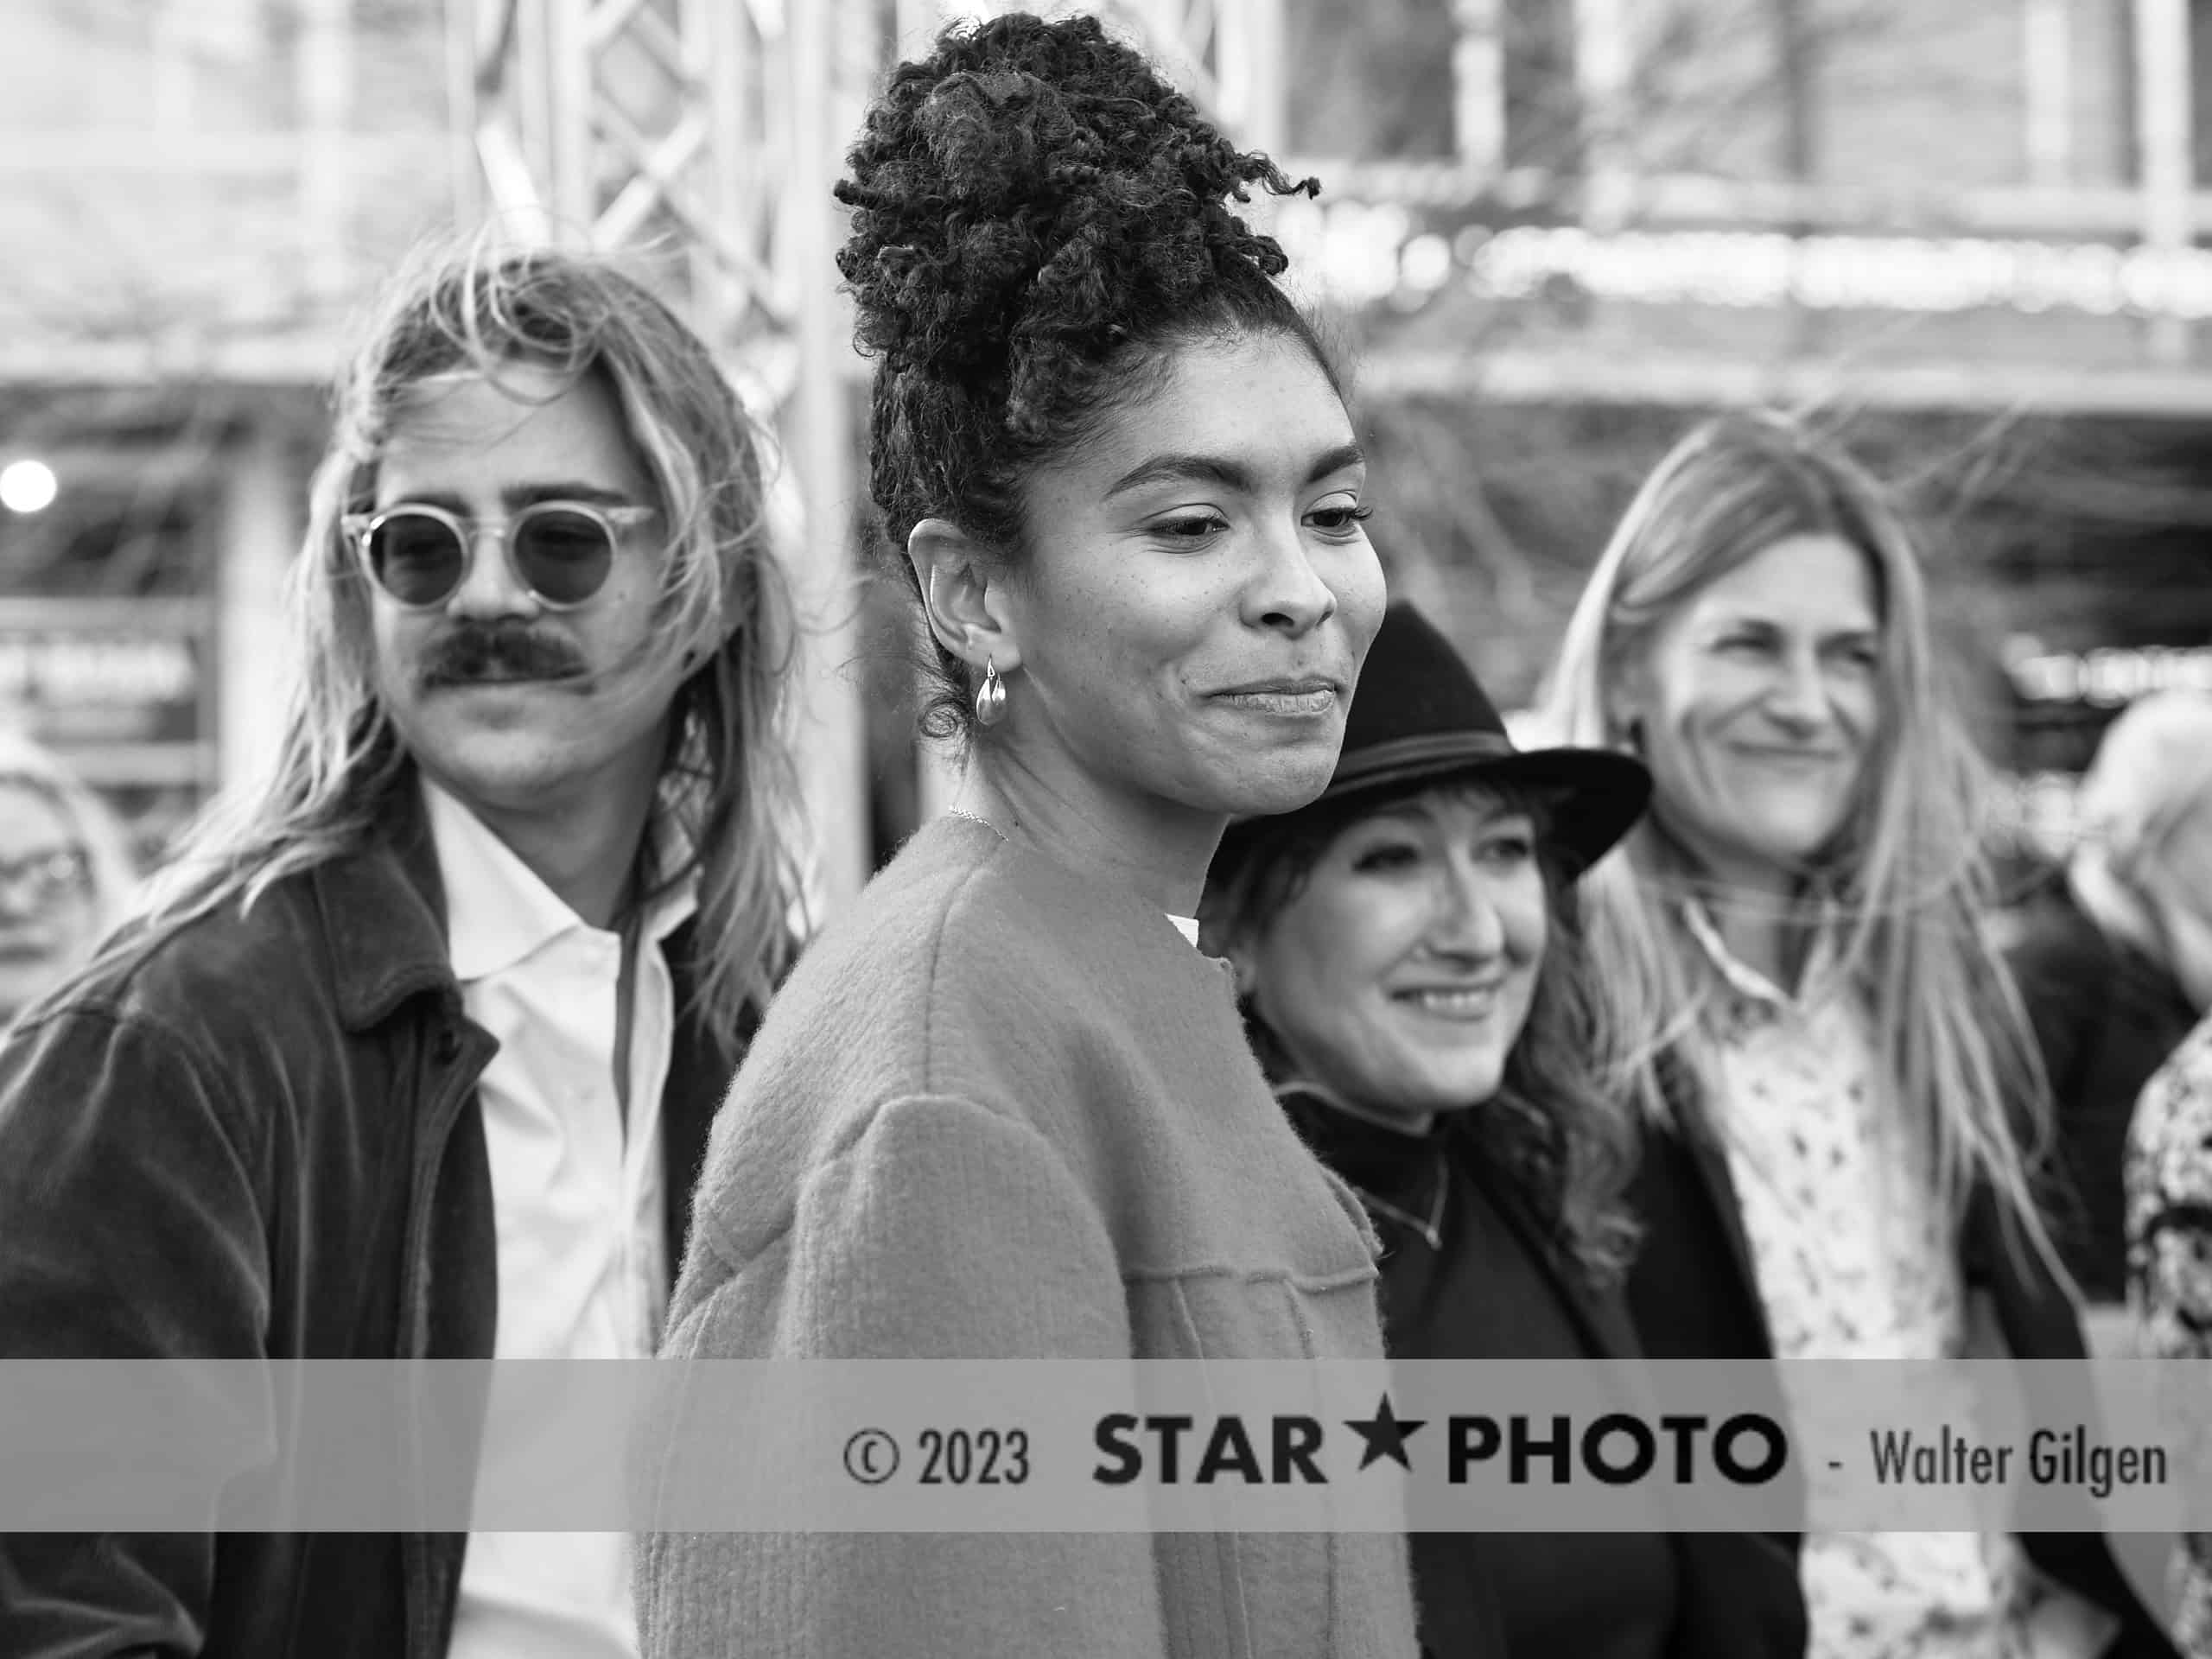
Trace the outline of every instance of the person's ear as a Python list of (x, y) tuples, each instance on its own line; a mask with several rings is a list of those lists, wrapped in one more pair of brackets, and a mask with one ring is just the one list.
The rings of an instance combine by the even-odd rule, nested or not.
[(1611, 741), (1626, 745), (1631, 753), (1640, 755), (1644, 748), (1644, 733), (1655, 700), (1655, 683), (1647, 641), (1646, 648), (1631, 652), (1609, 653), (1599, 671), (1599, 691), (1605, 732)]
[(1214, 939), (1212, 929), (1202, 924), (1202, 944), (1213, 947), (1219, 958), (1230, 965), (1236, 995), (1240, 1001), (1249, 999), (1256, 986), (1258, 971), (1249, 929), (1238, 927), (1229, 937)]
[(1643, 735), (1644, 720), (1641, 699), (1631, 693), (1618, 689), (1608, 690), (1605, 702), (1605, 730), (1614, 741), (1624, 745), (1630, 753), (1641, 756), (1644, 747)]
[(1003, 676), (1020, 666), (1021, 652), (1007, 602), (1005, 565), (995, 552), (946, 518), (925, 518), (916, 524), (908, 537), (906, 552), (916, 575), (929, 630), (939, 645), (979, 671), (990, 664)]
[(2168, 796), (2135, 822), (2120, 826), (2117, 834), (2109, 827), (2105, 836), (2107, 868), (2146, 899), (2163, 902), (2181, 880), (2176, 855), (2186, 849), (2189, 836), (2200, 830), (2199, 817), (2206, 806), (2190, 796)]
[(1254, 994), (1257, 982), (1257, 973), (1248, 951), (1233, 948), (1225, 955), (1232, 969), (1232, 981), (1236, 996), (1239, 1001), (1248, 1001)]
[(2102, 837), (2101, 852), (2106, 869), (2123, 885), (2141, 895), (2145, 887), (2145, 874), (2144, 839), (2139, 830), (2122, 836), (2108, 834)]

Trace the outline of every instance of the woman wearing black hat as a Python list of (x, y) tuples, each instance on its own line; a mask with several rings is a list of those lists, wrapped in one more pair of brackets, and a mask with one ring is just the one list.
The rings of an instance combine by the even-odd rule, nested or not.
[[(1650, 785), (1643, 766), (1620, 754), (1568, 749), (1517, 752), (1489, 700), (1452, 646), (1409, 605), (1390, 607), (1363, 671), (1332, 785), (1313, 805), (1233, 829), (1211, 868), (1201, 915), (1207, 946), (1233, 961), (1249, 1027), (1283, 1106), (1311, 1144), (1363, 1198), (1382, 1237), (1386, 1344), (1398, 1358), (1619, 1358), (1637, 1354), (1618, 1287), (1635, 1230), (1620, 1202), (1630, 1160), (1626, 1120), (1595, 1088), (1572, 886), (1640, 817)], [(1413, 1554), (1425, 1649), (1440, 1656), (1486, 1648), (1605, 1656), (1751, 1656), (1802, 1652), (1803, 1613), (1788, 1557), (1764, 1540), (1736, 1534), (1458, 1534), (1416, 1536)]]

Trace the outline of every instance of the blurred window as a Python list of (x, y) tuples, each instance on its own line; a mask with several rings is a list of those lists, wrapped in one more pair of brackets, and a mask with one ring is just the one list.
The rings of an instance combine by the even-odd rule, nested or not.
[(207, 531), (220, 454), (168, 434), (116, 434), (101, 442), (81, 437), (52, 452), (57, 493), (50, 505), (32, 514), (0, 510), (0, 598), (194, 596), (209, 591), (213, 552)]
[(1582, 112), (1577, 86), (1573, 7), (1553, 0), (1502, 0), (1505, 165), (1568, 174), (1580, 171)]
[(1446, 160), (1454, 156), (1452, 62), (1457, 31), (1450, 0), (1285, 0), (1285, 79), (1288, 148), (1297, 155), (1349, 160)]
[(2190, 0), (2189, 10), (2193, 178), (2199, 191), (2212, 184), (2212, 0)]
[[(2107, 124), (2113, 137), (2120, 182), (2139, 183), (2144, 176), (2144, 99), (2141, 29), (2158, 23), (2161, 9), (2128, 4), (2113, 6), (2107, 16), (2112, 41), (2110, 119)], [(2195, 186), (2201, 190), (2212, 186), (2212, 0), (2183, 0), (2182, 17), (2189, 67), (2190, 159)]]

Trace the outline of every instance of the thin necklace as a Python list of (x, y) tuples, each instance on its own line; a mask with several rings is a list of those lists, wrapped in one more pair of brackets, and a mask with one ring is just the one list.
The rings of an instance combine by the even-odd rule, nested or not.
[(1004, 832), (989, 819), (976, 813), (955, 806), (945, 808), (946, 815), (964, 819), (982, 825), (1005, 839)]
[(1441, 1224), (1449, 1185), (1448, 1171), (1440, 1168), (1434, 1197), (1426, 1220), (1380, 1198), (1347, 1180), (1355, 1193), (1373, 1210), (1379, 1211), (1415, 1231), (1433, 1252), (1440, 1252)]
[[(1347, 1179), (1344, 1183), (1371, 1209), (1381, 1211), (1417, 1232), (1433, 1251), (1440, 1252), (1441, 1223), (1449, 1187), (1449, 1168), (1440, 1160), (1435, 1193), (1426, 1220), (1366, 1191)], [(1280, 1102), (1294, 1094), (1304, 1094), (1329, 1109), (1411, 1141), (1423, 1136), (1377, 1114), (1360, 1109), (1332, 1090), (1312, 1079), (1301, 1077), (1274, 1085), (1272, 1091)]]

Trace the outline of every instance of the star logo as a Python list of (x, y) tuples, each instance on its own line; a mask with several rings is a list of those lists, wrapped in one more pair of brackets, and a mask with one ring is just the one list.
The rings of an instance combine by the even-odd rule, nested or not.
[(1362, 1436), (1364, 1446), (1359, 1469), (1363, 1471), (1382, 1458), (1393, 1459), (1402, 1469), (1411, 1470), (1403, 1442), (1424, 1426), (1427, 1420), (1402, 1420), (1396, 1417), (1387, 1391), (1381, 1400), (1376, 1414), (1369, 1420), (1344, 1420), (1345, 1427)]

